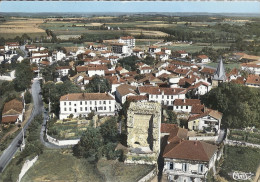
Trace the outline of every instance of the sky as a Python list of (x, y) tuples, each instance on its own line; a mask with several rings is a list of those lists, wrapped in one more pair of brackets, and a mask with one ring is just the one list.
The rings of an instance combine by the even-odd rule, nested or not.
[(139, 1), (71, 1), (8, 1), (0, 1), (0, 12), (25, 12), (29, 13), (46, 12), (62, 12), (64, 13), (69, 12), (83, 12), (87, 13), (100, 12), (196, 12), (219, 13), (255, 13), (260, 14), (260, 1), (203, 1)]

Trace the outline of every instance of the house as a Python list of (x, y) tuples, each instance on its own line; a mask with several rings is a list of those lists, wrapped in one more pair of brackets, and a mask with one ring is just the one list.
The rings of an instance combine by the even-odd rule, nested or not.
[(52, 57), (53, 61), (60, 61), (66, 58), (66, 54), (61, 51), (55, 51), (52, 53)]
[(114, 52), (107, 50), (103, 50), (105, 51), (101, 51), (100, 54), (102, 57), (105, 57), (107, 58), (113, 55), (111, 54)]
[(250, 73), (251, 74), (255, 74), (260, 75), (260, 63), (242, 63), (241, 65), (241, 69)]
[(172, 54), (176, 57), (184, 58), (188, 57), (188, 53), (184, 50), (178, 50), (180, 51), (176, 51)]
[(164, 52), (156, 52), (155, 54), (157, 59), (162, 60), (160, 61), (165, 61), (169, 59), (169, 54), (168, 54)]
[(209, 83), (202, 81), (200, 81), (196, 83), (189, 87), (188, 86), (188, 91), (190, 91), (192, 96), (199, 96), (204, 95), (210, 91), (212, 87)]
[(160, 49), (162, 50), (161, 51), (169, 55), (171, 55), (171, 50), (165, 47)]
[(145, 54), (144, 51), (143, 51), (139, 49), (133, 49), (132, 55), (137, 56), (139, 58), (145, 58)]
[(173, 106), (173, 103), (175, 99), (185, 99), (186, 89), (178, 88), (162, 88), (154, 86), (142, 86), (137, 88), (140, 95), (148, 95), (148, 100), (151, 101), (162, 103), (164, 105), (169, 106)]
[(179, 141), (170, 143), (165, 147), (163, 155), (164, 161), (164, 167), (163, 172), (167, 175), (168, 181), (188, 182), (192, 181), (197, 182), (201, 182), (205, 181), (209, 170), (213, 169), (215, 172), (215, 163), (218, 157), (218, 146), (214, 145), (201, 141), (181, 140)]
[(105, 76), (105, 71), (108, 70), (106, 66), (100, 65), (96, 65), (92, 66), (89, 66), (87, 69), (88, 76), (90, 77), (94, 76), (94, 75)]
[(33, 63), (40, 63), (41, 61), (49, 59), (48, 50), (44, 50), (42, 51), (35, 51), (31, 52), (30, 62)]
[(11, 50), (13, 49), (10, 50), (6, 52), (5, 53), (4, 57), (6, 58), (4, 59), (11, 62), (11, 59), (15, 56), (17, 56), (17, 54), (16, 50)]
[(6, 42), (5, 45), (5, 51), (7, 51), (17, 49), (20, 47), (19, 42)]
[(208, 132), (212, 132), (217, 133), (220, 131), (220, 127), (222, 118), (222, 113), (221, 113), (216, 110), (208, 109), (209, 108), (204, 108), (204, 112), (202, 114), (194, 115), (190, 116), (188, 120), (188, 129), (190, 130)]
[(136, 88), (137, 87), (133, 86), (127, 84), (123, 84), (119, 86), (116, 89), (115, 95), (118, 100), (121, 104), (124, 104), (126, 100), (127, 96), (132, 96), (137, 95), (136, 90), (135, 92)]
[(60, 97), (60, 112), (59, 116), (60, 120), (65, 119), (72, 114), (74, 118), (75, 117), (84, 116), (88, 116), (89, 113), (94, 112), (98, 115), (114, 115), (115, 113), (115, 99), (111, 94), (107, 93), (72, 93)]
[(178, 127), (176, 124), (161, 123), (161, 129), (160, 127), (161, 134), (161, 138), (162, 138), (167, 135), (170, 135), (171, 130)]
[(131, 36), (128, 36), (124, 37), (120, 37), (118, 41), (120, 43), (126, 44), (129, 48), (134, 48), (135, 46), (135, 38)]
[(197, 61), (201, 63), (206, 63), (210, 62), (210, 58), (209, 60), (208, 56), (204, 55), (198, 55), (197, 57)]
[(13, 123), (22, 122), (23, 120), (23, 115), (25, 111), (23, 102), (16, 99), (14, 99), (10, 101), (5, 103), (4, 106), (2, 113), (2, 123), (5, 124), (9, 124)]
[(175, 99), (173, 106), (173, 110), (176, 112), (185, 112), (190, 113), (192, 110), (192, 108), (194, 105), (201, 104), (199, 99)]
[(238, 69), (236, 68), (233, 69), (228, 73), (226, 75), (228, 81), (235, 80), (239, 77), (241, 77), (241, 75)]
[(141, 75), (142, 74), (151, 73), (153, 69), (153, 68), (147, 65), (148, 66), (142, 66), (138, 68), (138, 69)]
[(69, 66), (58, 66), (60, 67), (56, 67), (56, 71), (58, 72), (60, 77), (63, 77), (68, 75), (69, 74), (69, 70), (72, 68)]
[(122, 43), (113, 43), (111, 44), (112, 48), (112, 50), (111, 48), (112, 52), (113, 52), (117, 54), (128, 54), (129, 53), (128, 46), (126, 44)]
[(122, 84), (127, 82), (126, 81), (118, 76), (119, 75), (114, 75), (116, 76), (107, 76), (104, 78), (108, 79), (109, 83), (110, 81), (111, 87), (111, 92), (114, 94), (116, 92), (116, 88)]
[(156, 46), (150, 46), (148, 50), (149, 53), (154, 53), (161, 52), (161, 48)]
[(25, 49), (29, 52), (36, 51), (38, 51), (38, 49), (36, 45), (25, 45)]
[(258, 87), (259, 89), (260, 85), (260, 76), (256, 75), (248, 75), (247, 79), (246, 80), (245, 85), (251, 87)]
[(140, 101), (138, 102), (147, 101), (148, 100), (147, 96), (143, 95), (130, 95), (128, 96), (127, 97), (127, 101), (134, 102)]
[(215, 69), (205, 67), (201, 67), (203, 68), (198, 71), (202, 74), (200, 75), (204, 76), (205, 78), (209, 78), (213, 77), (213, 76), (216, 71)]

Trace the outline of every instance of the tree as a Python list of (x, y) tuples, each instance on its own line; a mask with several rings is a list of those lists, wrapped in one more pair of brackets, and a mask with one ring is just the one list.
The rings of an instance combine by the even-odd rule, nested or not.
[(92, 93), (96, 93), (101, 92), (99, 93), (109, 92), (111, 89), (111, 85), (107, 79), (103, 77), (96, 75), (94, 76), (93, 76), (92, 80), (90, 80), (89, 84), (86, 85), (86, 91)]
[(24, 99), (26, 104), (32, 103), (31, 102), (32, 96), (30, 92), (27, 90), (24, 95)]
[(218, 87), (213, 89), (205, 95), (201, 97), (203, 103), (208, 107), (219, 111), (223, 113), (222, 121), (222, 125), (226, 127), (237, 128), (243, 128), (249, 126), (253, 126), (260, 127), (259, 121), (260, 117), (259, 109), (260, 111), (260, 89), (252, 88), (237, 84), (229, 83), (221, 83)]
[(111, 143), (113, 143), (117, 141), (118, 131), (116, 118), (114, 117), (108, 120), (103, 124), (100, 127), (100, 131), (105, 143), (113, 142)]
[(123, 58), (118, 61), (119, 64), (126, 69), (130, 71), (136, 71), (137, 69), (136, 63), (138, 62), (139, 58), (136, 56), (130, 56)]
[(28, 60), (23, 60), (22, 62), (17, 65), (15, 75), (16, 78), (14, 80), (15, 89), (18, 91), (22, 91), (30, 87), (32, 78), (33, 78), (33, 72), (30, 66), (30, 61)]
[(98, 128), (90, 127), (88, 127), (86, 131), (85, 131), (80, 139), (79, 143), (73, 147), (73, 151), (74, 155), (78, 157), (82, 157), (86, 158), (91, 161), (96, 162), (97, 162), (102, 155), (103, 139), (103, 138)]

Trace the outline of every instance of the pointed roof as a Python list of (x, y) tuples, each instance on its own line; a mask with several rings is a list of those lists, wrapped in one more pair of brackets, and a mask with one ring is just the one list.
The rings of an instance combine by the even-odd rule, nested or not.
[(223, 58), (221, 58), (217, 68), (216, 72), (214, 73), (213, 80), (220, 80), (225, 81), (226, 79), (226, 77), (224, 65), (222, 59)]

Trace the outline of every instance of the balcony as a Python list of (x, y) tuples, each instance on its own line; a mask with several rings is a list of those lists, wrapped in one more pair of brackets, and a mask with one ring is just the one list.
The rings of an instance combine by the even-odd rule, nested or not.
[(176, 169), (172, 170), (167, 169), (166, 171), (165, 169), (165, 172), (167, 175), (171, 175), (184, 176), (198, 178), (204, 178), (205, 172), (203, 173), (198, 173), (197, 170), (190, 170), (186, 172), (184, 172), (184, 171), (180, 169)]

